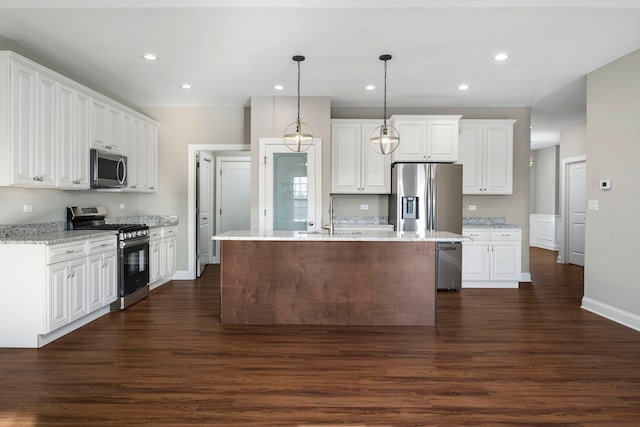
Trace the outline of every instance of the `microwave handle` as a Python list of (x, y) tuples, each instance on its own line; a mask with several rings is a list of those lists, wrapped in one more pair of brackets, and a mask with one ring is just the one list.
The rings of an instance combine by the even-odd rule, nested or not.
[[(118, 160), (117, 169), (116, 169), (118, 181), (120, 184), (124, 184), (126, 177), (127, 172), (126, 169), (126, 165), (123, 159), (122, 158)], [(120, 178), (120, 174), (121, 164), (122, 166), (122, 178)]]

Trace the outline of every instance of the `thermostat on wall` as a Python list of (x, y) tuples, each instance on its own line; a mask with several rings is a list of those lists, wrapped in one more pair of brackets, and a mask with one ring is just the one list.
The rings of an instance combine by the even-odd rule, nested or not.
[(610, 190), (611, 188), (611, 181), (608, 179), (604, 179), (606, 180), (600, 180), (600, 189), (603, 190)]

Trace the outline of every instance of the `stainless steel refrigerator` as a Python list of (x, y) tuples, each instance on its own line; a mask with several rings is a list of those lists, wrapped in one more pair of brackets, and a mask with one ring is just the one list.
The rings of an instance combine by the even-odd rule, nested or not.
[[(420, 232), (435, 231), (446, 231), (458, 234), (462, 234), (462, 165), (437, 163), (393, 163), (392, 168), (392, 189), (389, 200), (389, 222), (395, 226), (396, 231)], [(436, 283), (438, 289), (459, 290), (461, 285), (462, 244), (458, 243), (436, 243)]]

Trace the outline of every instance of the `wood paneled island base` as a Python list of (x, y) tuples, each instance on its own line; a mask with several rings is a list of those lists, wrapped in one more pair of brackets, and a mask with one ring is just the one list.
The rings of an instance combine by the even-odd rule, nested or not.
[(221, 245), (221, 324), (359, 325), (392, 325), (431, 326), (435, 324), (436, 289), (435, 282), (435, 243), (431, 241), (413, 242), (343, 241), (270, 241), (224, 240)]

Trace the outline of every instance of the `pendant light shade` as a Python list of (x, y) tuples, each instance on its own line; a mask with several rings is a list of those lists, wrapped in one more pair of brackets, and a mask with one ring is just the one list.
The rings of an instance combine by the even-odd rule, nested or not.
[(396, 128), (387, 123), (386, 118), (387, 117), (386, 106), (387, 78), (387, 63), (393, 56), (386, 54), (381, 56), (378, 58), (384, 62), (384, 97), (383, 120), (383, 125), (379, 126), (372, 131), (370, 138), (370, 144), (373, 150), (380, 154), (385, 155), (389, 154), (396, 150), (400, 141), (400, 137)]
[(285, 128), (284, 135), (285, 144), (291, 151), (298, 152), (302, 152), (308, 150), (313, 141), (313, 133), (311, 128), (305, 123), (301, 121), (300, 116), (300, 62), (304, 61), (305, 57), (301, 55), (297, 55), (292, 58), (296, 63), (297, 61), (298, 73), (297, 112), (297, 117), (296, 121), (290, 124)]

